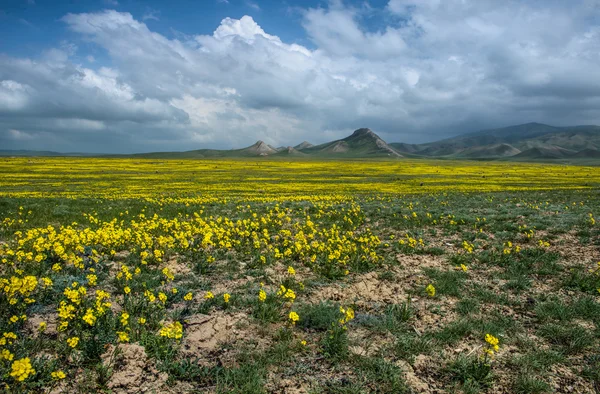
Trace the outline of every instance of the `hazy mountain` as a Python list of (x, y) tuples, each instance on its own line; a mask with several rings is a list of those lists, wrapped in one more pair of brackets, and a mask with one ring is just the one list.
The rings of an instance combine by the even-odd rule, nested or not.
[(294, 149), (298, 150), (302, 150), (308, 148), (315, 146), (314, 145), (306, 141), (303, 141), (303, 142), (295, 146), (294, 145)]
[(64, 153), (49, 151), (22, 150), (0, 150), (0, 156), (8, 157), (12, 156), (27, 157), (51, 157), (58, 156), (56, 157), (75, 156), (93, 156), (93, 154), (87, 153), (70, 152)]
[[(530, 123), (502, 128), (484, 130), (425, 144), (387, 143), (368, 128), (357, 129), (348, 137), (314, 146), (305, 141), (294, 147), (289, 146), (273, 147), (260, 140), (247, 148), (226, 150), (203, 149), (181, 152), (158, 152), (130, 155), (109, 155), (121, 157), (170, 158), (289, 157), (343, 158), (359, 158), (380, 157), (399, 158), (403, 157), (416, 158), (476, 159), (515, 160), (567, 160), (592, 161), (600, 159), (600, 126), (580, 126), (558, 127), (537, 123)], [(0, 156), (87, 156), (85, 154), (32, 151), (18, 151), (0, 150)]]
[(384, 141), (376, 134), (368, 128), (362, 128), (357, 130), (351, 135), (343, 139), (338, 140), (302, 149), (303, 154), (304, 153), (320, 156), (328, 155), (326, 156), (366, 157), (402, 157), (402, 155)]
[(535, 159), (596, 158), (595, 153), (589, 151), (577, 153), (584, 150), (594, 150), (600, 148), (600, 126), (580, 126), (558, 127), (537, 123), (519, 125), (496, 129), (484, 130), (438, 141), (419, 145), (396, 143), (389, 144), (402, 153), (410, 153), (412, 157), (418, 156), (431, 157), (492, 159), (496, 158)]
[[(246, 157), (268, 156), (277, 153), (277, 149), (259, 140), (254, 144), (248, 147), (240, 149), (223, 150), (209, 149), (203, 149), (180, 152), (155, 152), (130, 155), (125, 156), (131, 156), (149, 158), (195, 158)], [(124, 155), (115, 155), (119, 157)]]
[(578, 153), (578, 152), (571, 150), (566, 149), (556, 146), (550, 146), (546, 147), (537, 147), (526, 150), (519, 153), (513, 156), (513, 158), (518, 159), (555, 159), (568, 158)]
[(304, 157), (308, 155), (304, 153), (291, 146), (289, 146), (281, 150), (280, 150), (271, 156), (280, 157)]
[(521, 151), (513, 146), (509, 144), (503, 143), (495, 144), (480, 146), (469, 147), (462, 150), (454, 155), (453, 157), (462, 158), (493, 158), (510, 157), (521, 153)]

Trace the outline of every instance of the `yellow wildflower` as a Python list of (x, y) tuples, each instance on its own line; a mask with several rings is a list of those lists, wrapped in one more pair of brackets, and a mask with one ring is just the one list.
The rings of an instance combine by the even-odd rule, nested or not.
[(68, 338), (66, 342), (71, 348), (75, 348), (78, 345), (79, 341), (79, 337), (71, 337), (73, 338)]
[(129, 342), (130, 340), (129, 336), (127, 332), (119, 331), (117, 333), (119, 338), (119, 342), (124, 343)]
[(435, 288), (432, 284), (428, 284), (425, 290), (430, 297), (434, 297), (436, 293), (436, 289)]
[(130, 316), (127, 312), (123, 312), (121, 315), (120, 321), (123, 326), (127, 326), (128, 324), (128, 320)]
[(12, 363), (11, 368), (12, 370), (10, 374), (14, 379), (18, 381), (22, 381), (26, 379), (31, 375), (35, 374), (36, 372), (31, 365), (29, 357), (17, 360)]
[(267, 296), (266, 292), (262, 289), (260, 289), (259, 293), (258, 298), (260, 302), (264, 302), (266, 300)]
[(296, 312), (292, 311), (289, 314), (289, 319), (292, 324), (295, 325), (300, 319), (299, 315)]
[(6, 359), (4, 360), (12, 361), (14, 357), (14, 355), (7, 349), (3, 349), (0, 353), (0, 359)]
[(59, 370), (51, 373), (51, 377), (56, 380), (66, 379), (66, 375), (63, 371)]

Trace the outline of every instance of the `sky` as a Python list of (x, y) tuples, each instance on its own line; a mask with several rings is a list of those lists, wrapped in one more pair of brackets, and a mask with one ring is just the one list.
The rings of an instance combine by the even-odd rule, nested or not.
[(422, 143), (482, 129), (532, 122), (559, 125), (600, 124), (600, 0), (302, 0), (194, 0), (148, 1), (126, 0), (0, 0), (0, 149), (26, 149), (68, 152), (119, 153), (241, 148), (262, 140), (275, 146), (295, 145), (305, 140), (315, 144), (341, 138), (362, 127), (369, 127), (388, 142)]

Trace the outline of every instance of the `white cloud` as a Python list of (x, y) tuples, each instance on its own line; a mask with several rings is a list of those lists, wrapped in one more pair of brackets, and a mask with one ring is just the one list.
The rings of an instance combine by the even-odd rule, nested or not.
[(246, 1), (246, 5), (251, 8), (258, 11), (261, 9), (259, 5), (257, 3), (250, 1)]
[(369, 126), (388, 140), (414, 142), (487, 127), (537, 121), (560, 124), (600, 123), (600, 29), (591, 22), (600, 12), (585, 0), (569, 3), (478, 0), (391, 0), (376, 23), (364, 23), (374, 12), (369, 6), (358, 9), (333, 1), (328, 7), (302, 10), (302, 23), (313, 46), (309, 47), (281, 40), (277, 35), (263, 29), (250, 16), (223, 19), (212, 34), (178, 35), (176, 40), (157, 33), (129, 13), (112, 11), (66, 15), (63, 19), (69, 29), (106, 51), (112, 67), (102, 67), (88, 54), (86, 66), (76, 63), (78, 48), (69, 42), (47, 50), (37, 59), (0, 58), (0, 132), (0, 145), (10, 129), (36, 133), (36, 141), (53, 135), (58, 142), (73, 141), (71, 150), (112, 149), (107, 140), (126, 151), (185, 149), (208, 147), (240, 147), (261, 139), (275, 145), (294, 144), (306, 139), (316, 143), (341, 136), (359, 127)]
[(35, 137), (23, 131), (22, 131), (14, 129), (9, 129), (8, 131), (8, 135), (10, 139), (18, 141), (27, 141), (31, 140)]
[(148, 9), (144, 14), (142, 17), (142, 20), (146, 21), (147, 20), (155, 20), (157, 21), (161, 20), (159, 18), (160, 12), (156, 10), (152, 9)]
[(337, 56), (349, 56), (353, 55), (378, 59), (401, 55), (406, 48), (400, 29), (387, 26), (384, 31), (372, 33), (363, 31), (355, 20), (357, 11), (338, 5), (326, 10), (321, 8), (317, 9), (310, 9), (305, 12), (304, 25), (309, 35), (318, 47), (329, 54)]

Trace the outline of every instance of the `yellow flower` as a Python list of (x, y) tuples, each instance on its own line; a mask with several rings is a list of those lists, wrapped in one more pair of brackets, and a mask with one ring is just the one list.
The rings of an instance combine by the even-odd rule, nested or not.
[(51, 377), (56, 380), (66, 379), (66, 375), (63, 371), (59, 370), (51, 373)]
[(292, 266), (288, 266), (287, 270), (290, 275), (293, 276), (297, 273), (296, 272), (295, 270)]
[(182, 298), (187, 301), (191, 301), (193, 297), (193, 294), (190, 292), (189, 292)]
[(127, 312), (123, 312), (121, 315), (120, 321), (123, 326), (127, 326), (128, 324), (128, 320), (130, 316)]
[(160, 292), (158, 296), (159, 300), (164, 304), (165, 302), (166, 304), (167, 298), (166, 294), (162, 293), (164, 292)]
[(39, 327), (40, 328), (38, 328), (40, 332), (44, 332), (45, 331), (47, 327), (47, 323), (45, 322), (40, 322)]
[(307, 345), (307, 341), (305, 340), (303, 340), (299, 343), (303, 346), (306, 346)]
[(178, 289), (176, 288), (172, 288), (171, 292), (173, 293), (171, 294), (176, 294), (178, 293)]
[(170, 324), (166, 325), (162, 328), (161, 329), (159, 333), (161, 336), (166, 337), (173, 339), (181, 339), (182, 337), (183, 328), (180, 322), (177, 321)]
[(229, 302), (231, 296), (229, 295), (231, 294), (226, 293), (224, 295), (223, 293), (224, 302), (227, 303)]
[(353, 309), (349, 307), (346, 311), (345, 314), (346, 321), (348, 321), (353, 320), (355, 316), (354, 311)]
[(97, 283), (97, 276), (93, 274), (90, 274), (85, 277), (89, 280), (88, 281), (89, 286), (95, 286)]
[(485, 340), (490, 346), (489, 352), (487, 353), (491, 354), (498, 351), (499, 349), (499, 339), (496, 337), (490, 334), (486, 334), (485, 339)]
[(264, 302), (266, 300), (267, 296), (266, 292), (264, 290), (260, 289), (259, 293), (258, 298), (260, 302)]
[(94, 314), (94, 313), (93, 309), (89, 308), (86, 310), (86, 314), (82, 317), (83, 320), (91, 326), (93, 326), (95, 323), (97, 318), (96, 317)]
[(26, 379), (31, 375), (35, 374), (36, 372), (32, 367), (29, 358), (22, 358), (24, 359), (17, 360), (13, 362), (11, 368), (12, 370), (10, 374), (14, 379), (18, 381), (22, 381)]
[(119, 337), (119, 342), (124, 343), (129, 342), (130, 339), (128, 334), (127, 332), (119, 331), (117, 333)]
[(460, 267), (462, 270), (462, 271), (466, 272), (468, 271), (468, 267), (464, 264), (461, 264)]
[(138, 323), (142, 325), (144, 325), (146, 323), (146, 319), (142, 317), (141, 316), (138, 320)]
[(165, 267), (162, 271), (163, 275), (165, 275), (165, 276), (169, 281), (173, 281), (174, 280), (174, 276), (172, 272), (170, 271), (168, 267)]
[(436, 293), (436, 289), (435, 288), (432, 284), (428, 284), (425, 290), (430, 297), (434, 297)]
[(287, 289), (284, 295), (284, 299), (285, 298), (293, 302), (294, 299), (295, 301), (296, 296), (294, 291), (291, 289)]
[(68, 338), (66, 341), (68, 345), (72, 348), (74, 348), (78, 345), (79, 341), (79, 337), (71, 337), (73, 338)]
[(214, 297), (213, 293), (210, 291), (206, 292), (206, 293), (204, 297), (206, 299), (213, 299)]
[(130, 294), (131, 290), (129, 286), (125, 286), (124, 289), (123, 288), (125, 294)]
[(296, 312), (292, 311), (289, 314), (289, 319), (292, 324), (295, 324), (298, 320), (299, 322), (300, 318), (299, 316)]
[(6, 359), (4, 360), (12, 361), (14, 357), (14, 355), (7, 349), (3, 349), (0, 353), (0, 359)]

